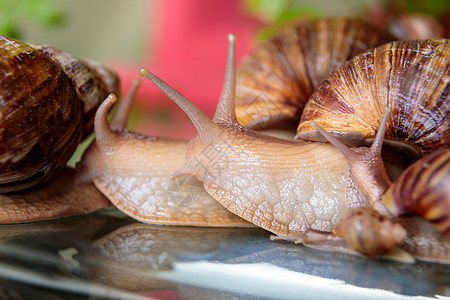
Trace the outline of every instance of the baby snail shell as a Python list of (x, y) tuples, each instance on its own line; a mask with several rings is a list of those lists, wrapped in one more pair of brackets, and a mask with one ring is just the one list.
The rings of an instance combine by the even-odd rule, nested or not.
[(118, 78), (113, 72), (94, 63), (86, 63), (60, 50), (45, 46), (39, 46), (35, 48), (20, 41), (0, 36), (0, 171), (0, 193), (9, 193), (28, 189), (44, 182), (55, 176), (66, 164), (84, 135), (91, 131), (94, 113), (100, 103), (108, 93), (118, 91)]
[[(382, 234), (377, 234), (376, 246), (383, 242), (382, 252), (399, 243), (407, 237), (403, 228), (396, 225), (397, 230), (386, 230), (385, 224), (393, 224), (390, 219), (392, 214), (380, 198), (388, 188), (390, 183), (380, 157), (381, 147), (389, 114), (388, 109), (380, 122), (376, 139), (370, 148), (362, 147), (352, 151), (354, 158), (350, 163), (346, 158), (348, 148), (336, 147), (326, 143), (316, 143), (276, 138), (244, 127), (237, 122), (234, 103), (236, 77), (234, 71), (234, 46), (228, 60), (224, 86), (213, 121), (189, 100), (145, 68), (141, 69), (140, 74), (148, 78), (156, 85), (188, 115), (199, 133), (189, 143), (184, 164), (173, 176), (191, 174), (199, 179), (208, 193), (230, 211), (259, 226), (289, 240), (295, 240), (299, 237), (306, 236), (303, 241), (310, 242), (309, 237), (314, 236), (315, 241), (329, 241), (338, 238), (332, 234), (338, 223), (344, 219), (347, 211), (366, 205), (371, 213), (363, 213), (369, 217), (373, 216), (378, 222)], [(375, 171), (366, 164), (374, 158)], [(442, 254), (444, 261), (450, 261), (449, 252)], [(356, 177), (353, 171), (355, 166), (360, 169)], [(234, 36), (230, 35), (230, 42), (234, 41)], [(370, 193), (371, 189), (375, 191), (375, 196)], [(347, 172), (352, 164), (351, 173)], [(354, 190), (362, 187), (362, 191)]]
[(346, 61), (358, 54), (373, 47), (395, 40), (389, 33), (377, 27), (355, 18), (339, 17), (318, 20), (313, 22), (298, 21), (285, 25), (271, 39), (260, 45), (249, 55), (244, 58), (238, 69), (236, 91), (236, 112), (239, 123), (248, 128), (261, 129), (268, 129), (274, 127), (296, 126), (304, 105), (309, 97), (327, 75)]

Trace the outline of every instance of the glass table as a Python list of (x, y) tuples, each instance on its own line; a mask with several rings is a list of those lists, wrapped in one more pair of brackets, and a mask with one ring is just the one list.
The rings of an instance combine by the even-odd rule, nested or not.
[(450, 299), (450, 269), (448, 265), (419, 262), (410, 264), (319, 250), (281, 241), (271, 241), (269, 232), (256, 228), (205, 228), (149, 225), (137, 222), (114, 209), (103, 212), (28, 224), (0, 225), (0, 299), (362, 299)]

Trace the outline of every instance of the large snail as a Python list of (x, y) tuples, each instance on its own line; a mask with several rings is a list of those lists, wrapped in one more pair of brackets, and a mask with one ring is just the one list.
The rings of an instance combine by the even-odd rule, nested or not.
[[(391, 218), (394, 213), (388, 209), (381, 199), (390, 183), (380, 155), (381, 146), (390, 115), (388, 111), (380, 110), (384, 117), (384, 122), (379, 117), (375, 130), (379, 132), (371, 148), (362, 147), (352, 151), (354, 159), (349, 162), (341, 155), (342, 147), (338, 148), (326, 143), (314, 143), (295, 140), (284, 140), (253, 131), (240, 125), (237, 121), (234, 109), (234, 97), (235, 77), (231, 66), (235, 63), (229, 60), (224, 88), (213, 122), (209, 119), (191, 102), (146, 69), (141, 69), (141, 75), (148, 77), (152, 81), (188, 114), (198, 131), (198, 135), (188, 145), (186, 160), (183, 166), (175, 175), (192, 174), (202, 181), (207, 192), (228, 209), (234, 213), (259, 226), (284, 237), (302, 235), (310, 229), (322, 231), (332, 231), (343, 218), (347, 210), (364, 206), (371, 207), (376, 216)], [(448, 51), (448, 42), (444, 40), (430, 40), (422, 42), (392, 43), (359, 55), (354, 60), (344, 64), (343, 69), (363, 58), (371, 58), (383, 48), (393, 49), (399, 54), (415, 45), (424, 51), (417, 51), (425, 54), (422, 59), (425, 66)], [(449, 77), (447, 69), (436, 72), (431, 67), (422, 69), (421, 77), (433, 82)], [(442, 90), (422, 94), (435, 96), (443, 102), (442, 107), (446, 110), (448, 101), (445, 83)], [(403, 230), (391, 230), (389, 239), (394, 241), (389, 247), (399, 243), (407, 236)], [(415, 65), (405, 63), (401, 65), (394, 65), (392, 73), (404, 72), (408, 74)], [(385, 91), (389, 86), (385, 87), (381, 83), (366, 89)], [(205, 155), (213, 151), (221, 155), (211, 164), (211, 156)], [(342, 92), (343, 97), (351, 97), (353, 92), (351, 86), (347, 94)], [(448, 161), (444, 160), (438, 168), (448, 168)], [(362, 73), (371, 71), (370, 67), (360, 69)], [(401, 105), (392, 105), (393, 110), (401, 109)], [(429, 98), (425, 98), (420, 100), (428, 104)], [(366, 184), (365, 174), (371, 176)], [(444, 201), (448, 201), (448, 195), (443, 195)], [(397, 99), (410, 101), (402, 96)], [(381, 254), (368, 252), (365, 254), (376, 255)], [(443, 254), (448, 259), (449, 251)], [(444, 203), (441, 207), (448, 206), (448, 202)], [(365, 162), (374, 162), (371, 166)], [(360, 70), (354, 69), (353, 74)]]
[[(0, 222), (34, 220), (44, 217), (54, 217), (65, 211), (70, 211), (67, 199), (72, 199), (70, 187), (51, 184), (60, 189), (47, 192), (38, 191), (40, 187), (60, 173), (82, 139), (92, 131), (94, 114), (101, 101), (111, 92), (118, 93), (118, 79), (115, 73), (93, 61), (79, 59), (61, 50), (49, 46), (35, 45), (31, 46), (13, 39), (0, 36), (0, 142), (0, 193), (5, 195), (0, 196), (2, 205), (2, 217)], [(22, 191), (34, 188), (38, 194), (46, 195), (52, 199), (38, 196), (34, 193), (28, 194)], [(73, 175), (73, 171), (64, 171), (58, 180), (62, 180), (69, 174)], [(64, 188), (69, 192), (58, 202), (55, 196), (64, 194)], [(93, 197), (105, 204), (104, 197)], [(53, 215), (50, 210), (58, 212)], [(34, 204), (27, 205), (27, 201)], [(85, 212), (81, 210), (74, 210), (78, 212)], [(99, 206), (93, 203), (94, 208)], [(54, 207), (57, 203), (60, 207)]]

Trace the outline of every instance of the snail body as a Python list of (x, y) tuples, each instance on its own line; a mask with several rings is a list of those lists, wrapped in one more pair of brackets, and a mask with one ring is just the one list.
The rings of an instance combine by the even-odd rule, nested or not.
[(198, 180), (191, 176), (171, 180), (171, 175), (182, 166), (186, 153), (188, 141), (160, 137), (146, 136), (125, 129), (129, 108), (134, 91), (132, 89), (125, 100), (121, 102), (116, 114), (108, 125), (107, 114), (116, 99), (112, 93), (101, 105), (96, 114), (95, 121), (95, 130), (96, 138), (84, 155), (79, 167), (81, 175), (77, 179), (86, 182), (92, 182), (118, 209), (137, 220), (145, 223), (193, 226), (207, 226), (222, 227), (227, 226), (248, 227), (253, 225), (229, 212), (209, 195)]
[(101, 193), (97, 189), (92, 182), (76, 183), (74, 181), (78, 173), (72, 168), (66, 167), (58, 174), (58, 176), (44, 185), (31, 191), (25, 191), (2, 195), (0, 195), (0, 224), (23, 223), (51, 219), (61, 217), (87, 213), (111, 207), (111, 202)]
[(149, 78), (188, 114), (198, 131), (198, 135), (189, 142), (184, 164), (173, 176), (193, 175), (201, 181), (206, 191), (215, 199), (229, 210), (242, 218), (274, 233), (286, 235), (297, 235), (302, 233), (308, 228), (308, 224), (319, 230), (330, 231), (335, 227), (345, 212), (345, 197), (348, 175), (348, 163), (339, 151), (329, 144), (280, 139), (245, 128), (237, 122), (234, 110), (235, 73), (234, 36), (230, 35), (230, 46), (225, 83), (213, 121), (208, 118), (190, 101), (147, 70), (141, 68), (141, 75)]
[[(237, 121), (234, 108), (235, 76), (233, 71), (234, 57), (229, 55), (225, 84), (213, 122), (208, 118), (190, 101), (146, 69), (141, 69), (141, 74), (152, 81), (188, 114), (199, 134), (189, 142), (185, 164), (174, 176), (189, 174), (196, 176), (203, 184), (207, 192), (228, 209), (234, 213), (255, 224), (285, 238), (295, 240), (295, 237), (306, 233), (310, 230), (332, 232), (343, 219), (347, 211), (361, 207), (370, 207), (375, 213), (366, 214), (372, 218), (384, 217), (389, 219), (395, 216), (380, 199), (391, 183), (383, 164), (380, 154), (384, 136), (389, 118), (389, 113), (385, 110), (383, 122), (379, 120), (377, 134), (371, 148), (361, 147), (348, 153), (347, 146), (334, 148), (331, 144), (279, 139), (243, 127)], [(394, 230), (389, 233), (397, 236), (387, 238), (394, 242), (384, 243), (392, 247), (403, 241), (407, 236), (403, 230)], [(319, 209), (312, 213), (308, 210), (315, 202)], [(316, 217), (322, 213), (327, 216), (327, 221)], [(380, 234), (383, 243), (387, 239), (384, 234)], [(388, 233), (385, 226), (380, 226), (381, 230)], [(325, 240), (329, 239), (329, 234), (324, 234)], [(329, 133), (325, 140), (329, 140)], [(448, 259), (450, 253), (446, 253)]]
[[(105, 68), (101, 77), (90, 72), (94, 69), (81, 63), (75, 64), (76, 59), (60, 50), (54, 57), (65, 55), (70, 62), (65, 68), (60, 65), (42, 50), (38, 50), (22, 42), (5, 37), (0, 37), (1, 68), (0, 77), (0, 167), (1, 171), (0, 182), (0, 193), (8, 193), (20, 191), (34, 187), (47, 181), (63, 169), (80, 141), (92, 128), (89, 124), (98, 105), (109, 92), (117, 92), (117, 77)], [(95, 96), (90, 98), (90, 102), (83, 103), (80, 98), (80, 94), (88, 94), (93, 88), (98, 90)], [(70, 79), (69, 75), (78, 77), (78, 81)], [(108, 82), (105, 86), (101, 82)], [(86, 76), (90, 79), (82, 79)]]
[(303, 107), (312, 93), (329, 73), (351, 58), (364, 51), (374, 47), (395, 40), (390, 34), (383, 30), (358, 19), (345, 17), (337, 17), (318, 20), (313, 22), (296, 22), (288, 24), (279, 30), (275, 36), (266, 42), (258, 46), (251, 54), (244, 58), (237, 71), (236, 100), (236, 112), (239, 123), (247, 128), (264, 129), (280, 126), (284, 127), (293, 125), (299, 118)]

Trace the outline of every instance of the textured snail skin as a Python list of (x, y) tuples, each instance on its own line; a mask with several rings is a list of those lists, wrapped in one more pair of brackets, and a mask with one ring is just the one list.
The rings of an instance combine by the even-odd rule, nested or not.
[(254, 226), (228, 211), (209, 195), (198, 180), (193, 177), (178, 178), (171, 181), (171, 175), (182, 166), (186, 153), (188, 140), (179, 140), (141, 135), (124, 129), (126, 122), (133, 90), (119, 107), (116, 115), (109, 126), (107, 119), (107, 114), (115, 99), (114, 95), (109, 96), (102, 104), (96, 114), (95, 123), (96, 139), (84, 155), (80, 167), (81, 177), (85, 181), (92, 181), (95, 185), (117, 208), (135, 219), (145, 223), (221, 227), (225, 226), (248, 227)]
[(263, 129), (280, 126), (291, 126), (298, 123), (302, 109), (309, 97), (327, 75), (346, 61), (360, 53), (374, 47), (395, 40), (392, 36), (381, 29), (357, 19), (344, 17), (317, 20), (313, 22), (298, 22), (290, 23), (280, 29), (278, 33), (268, 41), (258, 46), (251, 54), (244, 58), (238, 69), (236, 92), (236, 112), (239, 123), (248, 128)]

